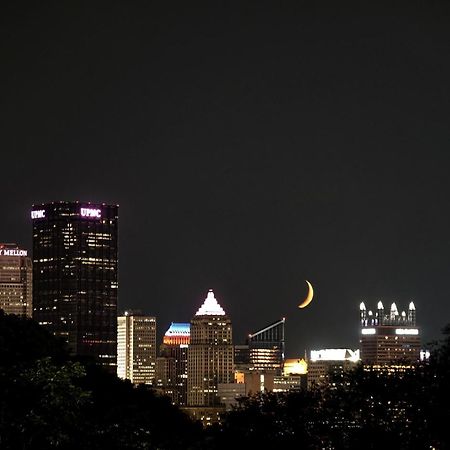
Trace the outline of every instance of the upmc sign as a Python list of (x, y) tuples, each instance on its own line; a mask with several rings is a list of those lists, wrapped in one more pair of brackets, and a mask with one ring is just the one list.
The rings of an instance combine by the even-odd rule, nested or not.
[(81, 207), (80, 212), (81, 217), (92, 218), (101, 218), (101, 211), (100, 209), (92, 208), (82, 208)]
[(31, 211), (31, 217), (32, 219), (36, 219), (45, 218), (45, 210), (33, 210), (35, 211)]

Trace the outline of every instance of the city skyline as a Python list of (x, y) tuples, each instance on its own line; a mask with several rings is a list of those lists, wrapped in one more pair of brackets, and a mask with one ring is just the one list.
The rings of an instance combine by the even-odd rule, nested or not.
[[(296, 354), (291, 351), (287, 356), (290, 357), (300, 357), (304, 352), (313, 348), (334, 346), (342, 348), (345, 348), (345, 343), (340, 344), (340, 341), (330, 342), (325, 340), (321, 340), (322, 344), (318, 344), (308, 347), (306, 346), (301, 350), (302, 343), (297, 342), (294, 344), (291, 342), (286, 342), (288, 348), (301, 348)], [(62, 201), (49, 202), (47, 205), (70, 203), (77, 205), (77, 207), (84, 205), (95, 205), (95, 202), (87, 201), (81, 201), (78, 200), (69, 202), (65, 201), (61, 202)], [(241, 336), (235, 336), (235, 345), (244, 344), (249, 335), (248, 333)], [(119, 317), (128, 310), (138, 309), (132, 305), (128, 305), (124, 308), (118, 307), (117, 313)], [(166, 326), (160, 324), (157, 330), (157, 343), (162, 342), (163, 334), (163, 328)], [(360, 339), (360, 329), (355, 325), (354, 329), (357, 329), (354, 341), (349, 343), (356, 347)], [(184, 320), (188, 320), (184, 317), (178, 317), (177, 312), (175, 312), (176, 318), (170, 318), (171, 323)], [(35, 213), (36, 207), (34, 203), (30, 211), (31, 220), (38, 218), (33, 216)], [(355, 315), (353, 319), (358, 317), (359, 309), (358, 304), (355, 303), (354, 310)], [(144, 307), (144, 314), (148, 314), (152, 315), (152, 311)], [(422, 347), (426, 347), (429, 342), (430, 341), (422, 340)], [(246, 322), (246, 318), (241, 316), (240, 319), (241, 325)], [(97, 203), (100, 204), (106, 205), (102, 201)], [(263, 325), (258, 323), (257, 327), (261, 327)], [(383, 302), (379, 298), (377, 302)], [(298, 314), (302, 314), (301, 310)], [(286, 320), (283, 317), (283, 322)], [(119, 294), (120, 292), (120, 285), (119, 287)], [(419, 326), (421, 325), (419, 319)], [(41, 205), (45, 205), (43, 202)], [(386, 299), (382, 300), (386, 302)], [(170, 324), (170, 322), (166, 325)]]
[[(438, 0), (431, 5), (343, 5), (325, 1), (319, 5), (301, 2), (288, 6), (270, 4), (205, 6), (156, 4), (72, 5), (7, 4), (4, 9), (1, 47), (6, 69), (0, 75), (5, 92), (2, 100), (1, 140), (4, 196), (0, 240), (31, 250), (30, 208), (33, 203), (73, 200), (121, 204), (118, 310), (140, 309), (159, 319), (158, 339), (171, 322), (187, 322), (208, 290), (212, 288), (233, 322), (234, 341), (243, 343), (247, 334), (282, 317), (286, 317), (286, 357), (297, 357), (310, 348), (357, 348), (359, 302), (406, 304), (413, 300), (419, 312), (423, 345), (439, 336), (450, 317), (448, 277), (450, 268), (449, 153), (448, 101), (450, 12), (448, 2)], [(297, 306), (306, 295), (305, 279), (311, 281), (315, 291), (313, 302), (302, 311)]]
[[(39, 219), (45, 219), (47, 215), (41, 213), (44, 210), (38, 210), (39, 207), (59, 207), (60, 203), (61, 205), (70, 204), (72, 209), (74, 204), (76, 209), (82, 207), (80, 211), (84, 211), (84, 215), (86, 215), (90, 212), (100, 211), (100, 210), (82, 208), (85, 204), (89, 207), (97, 205), (95, 203), (79, 201), (78, 200), (70, 202), (64, 201), (59, 201), (48, 203), (49, 204), (32, 205), (31, 216), (32, 221)], [(241, 345), (252, 334), (247, 334), (246, 336), (236, 337), (234, 344), (237, 345)], [(157, 332), (157, 343), (163, 340), (163, 330), (159, 328)], [(127, 310), (131, 310), (128, 308), (122, 311), (119, 308), (117, 312), (118, 317), (123, 314), (127, 315)], [(290, 356), (301, 357), (302, 352), (298, 352), (300, 353), (288, 355)], [(330, 342), (324, 342), (322, 348), (333, 344)], [(425, 347), (430, 343), (422, 341), (421, 343), (422, 347)], [(357, 341), (359, 344), (361, 336), (358, 329)], [(312, 347), (306, 347), (302, 350), (305, 352), (311, 350)], [(337, 347), (344, 348), (346, 345), (339, 345), (335, 343)], [(145, 310), (145, 314), (151, 314), (151, 311)], [(285, 317), (280, 321), (282, 321), (284, 328)], [(105, 205), (105, 203), (98, 203), (99, 205), (103, 205), (102, 209)], [(240, 319), (245, 323), (245, 317)], [(22, 250), (26, 256), (27, 251)], [(410, 302), (409, 308), (412, 304), (414, 306), (413, 302)], [(358, 309), (361, 309), (361, 305), (365, 303), (361, 303)], [(383, 303), (379, 300), (378, 305)], [(291, 342), (291, 347), (295, 347), (294, 346)], [(117, 209), (120, 205), (116, 205)], [(83, 216), (83, 212), (79, 213)], [(210, 293), (213, 290), (209, 289)], [(17, 248), (17, 244), (14, 244)], [(172, 320), (173, 323), (176, 320)], [(309, 287), (310, 284), (307, 282)], [(393, 305), (395, 305), (394, 301)]]

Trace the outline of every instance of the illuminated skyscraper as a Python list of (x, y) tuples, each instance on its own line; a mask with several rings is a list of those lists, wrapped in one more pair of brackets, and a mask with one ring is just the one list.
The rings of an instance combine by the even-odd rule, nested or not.
[(94, 357), (103, 366), (112, 372), (116, 373), (118, 272), (118, 205), (111, 205), (60, 201), (44, 204), (34, 205), (31, 214), (33, 225), (33, 317), (51, 332), (67, 341), (71, 350), (76, 354)]
[(156, 317), (146, 316), (138, 312), (126, 311), (123, 316), (117, 317), (118, 338), (117, 355), (117, 376), (123, 379), (129, 379), (132, 383), (139, 384), (152, 384), (155, 378), (156, 362)]
[[(160, 365), (164, 373), (171, 373), (171, 360), (173, 360), (174, 370), (174, 377), (172, 387), (177, 391), (173, 401), (180, 406), (187, 406), (187, 367), (190, 338), (190, 323), (172, 323), (166, 332), (163, 338), (163, 343), (161, 347), (161, 352)], [(160, 376), (163, 385), (166, 377)], [(161, 361), (165, 358), (168, 361)]]
[(218, 395), (218, 383), (232, 383), (234, 379), (234, 365), (231, 322), (217, 301), (212, 290), (210, 290), (203, 304), (191, 321), (190, 338), (190, 343), (188, 355), (188, 406), (216, 406), (220, 404), (220, 399)]
[(249, 348), (250, 369), (254, 370), (273, 370), (277, 375), (281, 375), (284, 358), (284, 333), (285, 319), (283, 318), (275, 322), (256, 332), (249, 335), (247, 341)]
[(31, 259), (27, 254), (27, 250), (20, 249), (16, 244), (0, 244), (0, 309), (4, 310), (6, 314), (15, 314), (24, 317), (31, 317), (32, 313), (32, 264)]
[(375, 365), (414, 364), (418, 362), (420, 357), (420, 333), (419, 329), (416, 325), (416, 311), (414, 303), (410, 302), (407, 312), (403, 311), (400, 315), (395, 303), (392, 303), (389, 313), (385, 313), (383, 303), (379, 300), (375, 314), (371, 310), (367, 311), (364, 303), (360, 303), (360, 312), (361, 334), (360, 338), (361, 348), (361, 359), (364, 365)]

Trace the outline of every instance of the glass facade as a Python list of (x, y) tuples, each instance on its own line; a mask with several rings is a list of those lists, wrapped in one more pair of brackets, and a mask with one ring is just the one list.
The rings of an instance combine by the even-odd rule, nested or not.
[(57, 336), (64, 338), (75, 354), (94, 357), (102, 366), (116, 373), (118, 272), (118, 205), (95, 204), (76, 202), (53, 202), (45, 204), (34, 205), (31, 214), (33, 225), (33, 318)]
[(284, 346), (285, 342), (284, 337), (284, 330), (285, 320), (284, 318), (254, 333), (250, 334), (247, 341), (249, 348), (250, 367), (254, 370), (274, 370), (277, 375), (281, 375), (284, 358)]

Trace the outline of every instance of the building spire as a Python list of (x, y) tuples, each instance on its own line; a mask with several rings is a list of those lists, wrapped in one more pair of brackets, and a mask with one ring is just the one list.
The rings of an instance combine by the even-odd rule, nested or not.
[(220, 316), (225, 315), (225, 311), (223, 309), (217, 301), (215, 297), (212, 289), (210, 289), (204, 302), (197, 312), (195, 316), (202, 316), (209, 315)]

